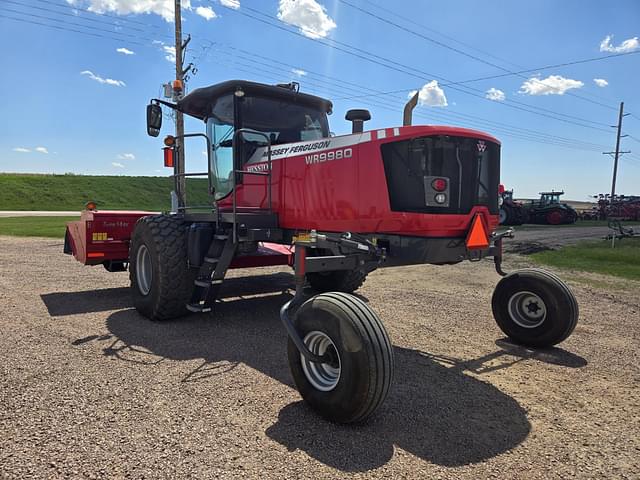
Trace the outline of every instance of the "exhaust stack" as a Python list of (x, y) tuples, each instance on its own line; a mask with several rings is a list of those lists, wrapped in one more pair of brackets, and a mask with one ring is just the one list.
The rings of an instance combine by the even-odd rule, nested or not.
[(412, 113), (417, 104), (419, 95), (419, 91), (417, 91), (406, 104), (404, 108), (403, 119), (403, 126), (412, 126)]

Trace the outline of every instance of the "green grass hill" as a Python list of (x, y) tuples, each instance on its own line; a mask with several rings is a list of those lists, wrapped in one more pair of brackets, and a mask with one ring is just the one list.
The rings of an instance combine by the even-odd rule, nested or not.
[[(166, 177), (99, 176), (66, 174), (60, 175), (0, 173), (0, 210), (76, 210), (80, 211), (88, 200), (97, 201), (99, 209), (116, 209), (161, 211), (170, 209), (170, 192), (173, 187), (173, 179)], [(187, 196), (189, 205), (204, 205), (209, 203), (207, 192), (207, 179), (187, 179)]]

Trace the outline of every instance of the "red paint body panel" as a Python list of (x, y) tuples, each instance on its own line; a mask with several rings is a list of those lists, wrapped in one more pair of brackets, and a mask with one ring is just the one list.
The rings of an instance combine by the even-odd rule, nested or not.
[[(336, 232), (381, 233), (425, 237), (464, 237), (475, 214), (481, 213), (490, 230), (495, 230), (499, 223), (498, 215), (491, 215), (486, 207), (477, 207), (467, 214), (430, 214), (395, 212), (391, 210), (380, 146), (385, 143), (413, 138), (417, 136), (438, 135), (467, 136), (500, 144), (498, 140), (482, 132), (460, 128), (436, 126), (411, 126), (384, 129), (332, 138), (332, 145), (348, 144), (348, 147), (330, 147), (322, 152), (352, 149), (352, 157), (309, 164), (305, 157), (308, 153), (300, 153), (272, 161), (272, 202), (282, 228)], [(237, 204), (241, 207), (267, 208), (266, 177), (245, 175), (243, 183), (237, 187)], [(264, 162), (249, 163), (246, 169), (264, 170)], [(231, 196), (219, 202), (221, 206), (231, 207)]]

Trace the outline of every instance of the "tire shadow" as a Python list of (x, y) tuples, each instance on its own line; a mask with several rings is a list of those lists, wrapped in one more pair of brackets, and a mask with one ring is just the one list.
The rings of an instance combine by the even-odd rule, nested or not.
[[(265, 431), (267, 435), (290, 450), (301, 450), (322, 463), (345, 472), (365, 472), (382, 466), (392, 458), (396, 446), (432, 463), (452, 467), (481, 462), (512, 449), (525, 440), (531, 428), (524, 409), (515, 400), (492, 385), (471, 375), (457, 364), (451, 365), (425, 353), (395, 346), (395, 377), (391, 393), (378, 413), (364, 424), (352, 426), (337, 425), (323, 420), (300, 400), (281, 409), (276, 422)], [(290, 278), (268, 276), (248, 279), (233, 279), (236, 297), (228, 297), (218, 304), (211, 315), (194, 315), (168, 322), (152, 322), (139, 315), (133, 308), (112, 313), (105, 322), (109, 335), (103, 335), (103, 354), (138, 363), (156, 364), (166, 359), (179, 360), (202, 359), (202, 363), (183, 378), (182, 382), (197, 382), (211, 376), (229, 373), (236, 365), (243, 363), (294, 389), (286, 358), (287, 335), (279, 320), (279, 308), (292, 296), (288, 293), (276, 293), (281, 287), (290, 285)], [(266, 283), (274, 294), (247, 297), (266, 290)]]

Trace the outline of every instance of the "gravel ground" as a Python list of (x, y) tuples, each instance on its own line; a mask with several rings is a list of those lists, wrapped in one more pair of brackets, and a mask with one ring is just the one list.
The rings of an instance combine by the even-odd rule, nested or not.
[(259, 270), (259, 276), (242, 278), (246, 271), (235, 271), (225, 287), (224, 300), (212, 315), (197, 315), (166, 323), (150, 323), (130, 308), (127, 274), (86, 267), (63, 255), (58, 240), (0, 238), (0, 478), (370, 478), (640, 478), (640, 405), (639, 340), (640, 300), (636, 294), (602, 290), (584, 284), (572, 284), (581, 307), (580, 322), (573, 336), (557, 348), (533, 352), (506, 342), (491, 317), (489, 302), (497, 278), (489, 261), (446, 267), (424, 266), (380, 270), (372, 274), (360, 292), (384, 321), (395, 346), (396, 374), (393, 389), (385, 404), (368, 423), (358, 426), (336, 426), (320, 419), (302, 403), (292, 384), (286, 360), (286, 336), (277, 312), (287, 297), (292, 278), (286, 269)]

